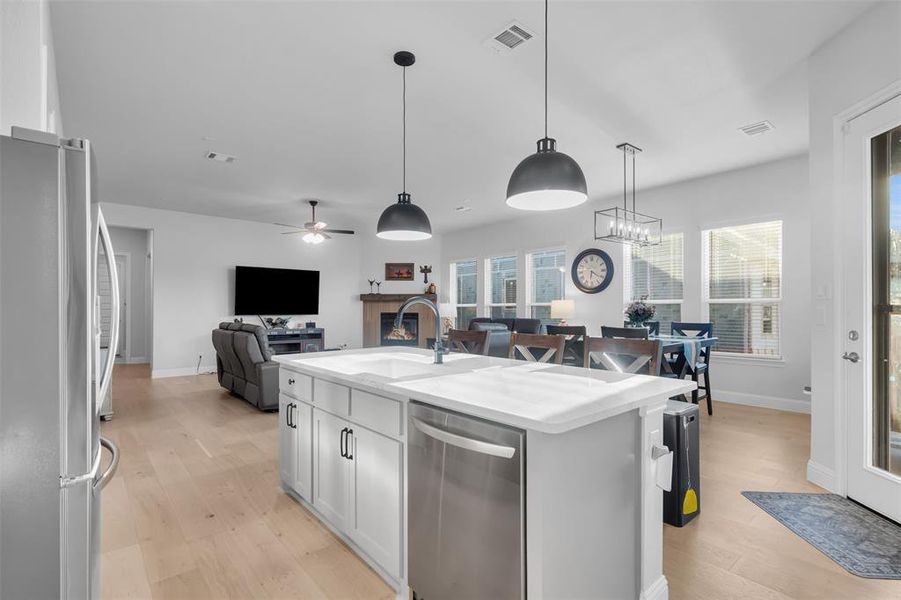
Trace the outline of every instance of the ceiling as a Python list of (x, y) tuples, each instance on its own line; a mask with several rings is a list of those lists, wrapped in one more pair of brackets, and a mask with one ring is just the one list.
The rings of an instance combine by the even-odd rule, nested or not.
[[(54, 1), (51, 10), (65, 134), (93, 139), (98, 154), (102, 200), (267, 222), (304, 223), (309, 213), (302, 199), (320, 198), (319, 217), (334, 227), (374, 228), (379, 212), (401, 192), (401, 71), (390, 59), (397, 49), (412, 50), (418, 61), (407, 72), (408, 158), (407, 187), (439, 232), (522, 215), (504, 204), (509, 173), (542, 136), (542, 35), (507, 53), (495, 54), (482, 43), (514, 19), (539, 34), (543, 28), (542, 2), (240, 2)], [(550, 2), (550, 50), (549, 135), (583, 166), (593, 201), (622, 191), (620, 142), (627, 141), (646, 149), (638, 160), (638, 187), (656, 186), (804, 152), (808, 145), (806, 56), (869, 7), (863, 2), (560, 2)], [(749, 139), (736, 128), (767, 119), (776, 130)], [(238, 156), (231, 165), (205, 159), (208, 149)]]

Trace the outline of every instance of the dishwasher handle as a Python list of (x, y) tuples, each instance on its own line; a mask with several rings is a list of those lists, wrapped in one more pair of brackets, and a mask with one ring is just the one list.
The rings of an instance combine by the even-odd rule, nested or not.
[(516, 452), (516, 448), (508, 446), (499, 445), (470, 438), (449, 432), (429, 424), (415, 417), (410, 418), (416, 428), (423, 433), (435, 439), (454, 446), (479, 453), (508, 459), (512, 458)]

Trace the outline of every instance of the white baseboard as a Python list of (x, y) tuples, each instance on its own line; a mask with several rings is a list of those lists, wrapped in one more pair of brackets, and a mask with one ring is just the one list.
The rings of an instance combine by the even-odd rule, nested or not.
[(216, 365), (201, 365), (199, 370), (195, 367), (176, 368), (164, 369), (153, 369), (151, 375), (153, 379), (175, 377), (190, 376), (200, 374), (216, 373)]
[(838, 493), (839, 488), (835, 471), (809, 459), (807, 466), (807, 480), (825, 489), (834, 493)]
[(668, 583), (665, 576), (661, 575), (657, 580), (646, 589), (641, 591), (640, 600), (668, 600)]
[(125, 360), (125, 364), (144, 364), (150, 362), (148, 358), (142, 356), (140, 357), (132, 357)]
[(773, 409), (792, 412), (805, 413), (811, 413), (810, 402), (807, 401), (739, 392), (720, 390), (715, 390), (713, 395), (714, 401), (719, 401), (729, 403)]

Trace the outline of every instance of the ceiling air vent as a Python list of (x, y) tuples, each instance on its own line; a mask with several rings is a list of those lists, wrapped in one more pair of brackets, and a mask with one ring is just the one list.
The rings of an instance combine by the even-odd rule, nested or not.
[(502, 30), (486, 40), (485, 44), (496, 52), (508, 52), (534, 37), (534, 34), (521, 24), (514, 21), (509, 24)]
[(755, 136), (775, 129), (771, 122), (767, 121), (762, 121), (757, 123), (751, 124), (738, 129), (749, 136)]
[(225, 154), (220, 152), (208, 151), (205, 155), (206, 158), (212, 160), (220, 162), (228, 163), (232, 163), (236, 161), (236, 157), (232, 155)]

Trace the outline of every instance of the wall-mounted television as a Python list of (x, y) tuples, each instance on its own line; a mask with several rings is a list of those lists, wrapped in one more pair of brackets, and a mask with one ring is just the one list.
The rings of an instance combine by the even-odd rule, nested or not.
[(241, 266), (236, 266), (235, 283), (235, 315), (317, 315), (319, 311), (319, 287), (320, 275), (319, 271)]

